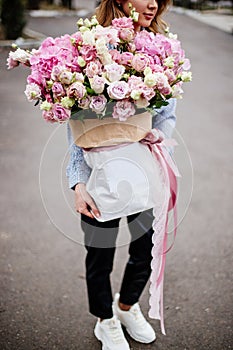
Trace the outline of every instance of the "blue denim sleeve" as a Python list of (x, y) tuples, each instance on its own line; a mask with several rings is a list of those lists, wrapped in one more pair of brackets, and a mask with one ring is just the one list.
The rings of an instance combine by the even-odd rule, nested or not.
[(70, 157), (68, 165), (66, 169), (66, 175), (68, 179), (69, 183), (69, 188), (74, 189), (76, 184), (79, 183), (87, 183), (87, 181), (90, 175), (91, 171), (90, 167), (89, 167), (85, 161), (83, 154), (83, 150), (74, 143), (70, 127), (68, 123), (67, 124), (67, 138), (68, 136), (69, 149)]
[(152, 128), (156, 128), (160, 130), (164, 133), (166, 138), (170, 138), (172, 134), (176, 124), (176, 99), (173, 98), (169, 100), (169, 104), (166, 106), (161, 107), (160, 109), (154, 110), (152, 121)]

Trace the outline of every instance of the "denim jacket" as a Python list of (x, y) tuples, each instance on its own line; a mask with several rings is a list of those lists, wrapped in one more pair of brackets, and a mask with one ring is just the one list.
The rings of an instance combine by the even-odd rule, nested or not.
[[(67, 131), (69, 146), (70, 157), (68, 165), (66, 169), (66, 175), (68, 179), (70, 188), (74, 190), (76, 183), (87, 183), (89, 177), (91, 172), (90, 167), (86, 163), (84, 159), (83, 152), (82, 148), (74, 144), (72, 135), (70, 127), (67, 122)], [(160, 130), (164, 133), (166, 138), (170, 138), (176, 123), (176, 116), (175, 112), (176, 106), (176, 99), (170, 99), (168, 105), (154, 111), (152, 117), (152, 128), (156, 128)]]

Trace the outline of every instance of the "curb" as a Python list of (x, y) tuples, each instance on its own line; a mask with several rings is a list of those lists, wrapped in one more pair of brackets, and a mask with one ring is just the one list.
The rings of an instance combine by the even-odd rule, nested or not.
[[(171, 12), (188, 16), (198, 21), (206, 24), (220, 30), (233, 35), (233, 15), (221, 15), (217, 13), (208, 13), (204, 14), (204, 13), (198, 10), (185, 9), (185, 8), (173, 6), (170, 10)], [(229, 18), (229, 21), (225, 20)]]
[[(12, 49), (12, 44), (16, 44), (18, 46), (23, 49), (29, 49), (38, 48), (41, 44), (42, 42), (47, 36), (42, 33), (34, 31), (29, 28), (26, 27), (23, 32), (26, 38), (24, 38), (20, 37), (15, 40), (0, 40), (0, 48)], [(74, 16), (77, 17), (88, 17), (92, 15), (91, 11), (87, 9), (78, 9), (80, 10), (72, 11), (49, 11), (37, 10), (31, 11), (29, 12), (29, 16), (36, 18), (40, 18), (63, 17), (65, 16), (70, 17)]]

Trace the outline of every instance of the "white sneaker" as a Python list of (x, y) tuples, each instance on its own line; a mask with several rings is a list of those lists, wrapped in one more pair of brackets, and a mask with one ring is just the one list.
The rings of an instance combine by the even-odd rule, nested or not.
[(97, 322), (94, 331), (96, 338), (102, 342), (102, 350), (130, 350), (129, 344), (128, 343), (125, 338), (120, 322), (115, 315), (113, 318), (104, 320), (100, 322), (99, 319)]
[(156, 334), (151, 326), (146, 320), (141, 312), (140, 307), (138, 303), (133, 304), (129, 311), (124, 311), (120, 309), (119, 304), (119, 299), (120, 295), (118, 292), (115, 296), (113, 304), (113, 310), (114, 314), (126, 328), (127, 331), (132, 338), (137, 341), (143, 343), (147, 344), (153, 342), (156, 338)]

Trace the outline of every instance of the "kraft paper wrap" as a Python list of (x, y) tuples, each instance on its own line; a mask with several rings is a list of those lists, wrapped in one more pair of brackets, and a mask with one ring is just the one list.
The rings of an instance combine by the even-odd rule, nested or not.
[(135, 142), (139, 141), (145, 137), (152, 127), (152, 117), (149, 112), (145, 112), (128, 118), (127, 121), (120, 121), (111, 117), (106, 118), (102, 119), (84, 119), (83, 121), (70, 119), (69, 123), (75, 144), (83, 148), (88, 148), (106, 146), (116, 145), (121, 143), (130, 142)]

